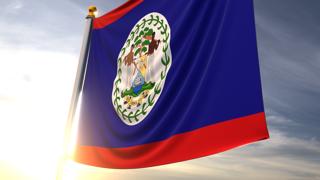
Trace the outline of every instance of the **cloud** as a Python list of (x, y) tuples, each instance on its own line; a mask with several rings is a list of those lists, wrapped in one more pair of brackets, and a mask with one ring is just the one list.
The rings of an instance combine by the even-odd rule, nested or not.
[[(0, 48), (12, 48), (16, 49), (18, 48), (22, 49), (29, 48), (56, 51), (74, 53), (79, 53), (81, 44), (81, 40), (85, 22), (84, 15), (78, 7), (68, 1), (63, 1), (59, 0), (54, 2), (46, 1), (28, 1), (28, 3), (22, 3), (22, 1), (14, 1), (8, 4), (4, 8), (5, 10), (0, 12), (0, 38)], [(69, 11), (64, 10), (60, 11), (61, 9), (65, 9)]]
[[(319, 121), (320, 111), (319, 112), (320, 83), (319, 79), (320, 75), (320, 64), (319, 57), (320, 39), (318, 35), (320, 26), (316, 19), (320, 17), (320, 12), (315, 10), (315, 7), (319, 6), (319, 1), (311, 0), (306, 3), (298, 0), (285, 0), (280, 2), (275, 0), (265, 1), (255, 0), (255, 11), (257, 32), (260, 61), (260, 66), (262, 77), (263, 92), (265, 105), (266, 109), (273, 109), (273, 111), (279, 114), (285, 119), (290, 119), (292, 122), (285, 126), (278, 123), (278, 128), (296, 137), (306, 137), (311, 138), (320, 135), (318, 128), (320, 125)], [(299, 124), (299, 126), (292, 126), (295, 124)]]
[(19, 12), (19, 10), (23, 8), (24, 4), (20, 1), (14, 0), (15, 1), (11, 1), (8, 5), (5, 6), (3, 11), (7, 14), (9, 15), (11, 14), (15, 14)]

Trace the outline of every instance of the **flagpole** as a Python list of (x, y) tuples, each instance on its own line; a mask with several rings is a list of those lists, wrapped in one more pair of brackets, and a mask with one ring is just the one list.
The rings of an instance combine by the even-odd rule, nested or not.
[(88, 9), (88, 14), (86, 18), (86, 22), (83, 40), (77, 70), (76, 76), (73, 89), (70, 105), (69, 109), (68, 118), (65, 127), (64, 137), (63, 144), (63, 150), (62, 155), (58, 163), (56, 178), (56, 180), (61, 180), (63, 176), (63, 169), (66, 162), (68, 158), (69, 154), (68, 149), (69, 151), (69, 146), (71, 138), (71, 133), (73, 128), (74, 118), (76, 113), (77, 107), (79, 100), (80, 94), (83, 88), (84, 80), (85, 75), (87, 66), (91, 35), (93, 23), (93, 21), (97, 12), (97, 8), (94, 6), (89, 6)]

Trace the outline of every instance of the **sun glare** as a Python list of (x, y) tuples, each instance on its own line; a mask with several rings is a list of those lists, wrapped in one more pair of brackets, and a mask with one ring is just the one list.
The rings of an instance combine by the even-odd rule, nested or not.
[(46, 180), (55, 179), (58, 159), (62, 152), (62, 143), (67, 114), (77, 62), (75, 56), (68, 54), (49, 52), (41, 52), (33, 50), (25, 51), (11, 50), (6, 51), (2, 50), (0, 51), (2, 58), (0, 60), (0, 80), (2, 83), (0, 87), (0, 140), (1, 144), (0, 153), (0, 179), (8, 179), (12, 180), (17, 179), (33, 179)]

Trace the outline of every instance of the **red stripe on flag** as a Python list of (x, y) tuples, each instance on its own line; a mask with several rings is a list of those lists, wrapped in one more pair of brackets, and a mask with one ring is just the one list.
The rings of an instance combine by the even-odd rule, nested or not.
[(188, 160), (213, 154), (225, 151), (232, 148), (256, 141), (269, 138), (269, 136), (265, 119), (265, 114), (262, 112), (256, 114), (234, 119), (200, 128), (189, 132), (175, 135), (162, 141), (141, 145), (123, 148), (109, 148), (89, 146), (81, 146), (77, 147), (74, 160), (78, 162), (94, 166), (110, 168), (140, 168), (166, 164)]
[(98, 18), (94, 19), (93, 24), (93, 28), (95, 29), (99, 29), (104, 27), (112, 23), (120, 18), (126, 14), (138, 5), (144, 1), (142, 0), (129, 0), (129, 1), (117, 8)]

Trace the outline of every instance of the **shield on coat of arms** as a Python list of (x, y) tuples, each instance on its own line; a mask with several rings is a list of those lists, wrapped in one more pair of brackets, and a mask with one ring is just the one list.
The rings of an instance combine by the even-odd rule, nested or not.
[(146, 15), (138, 21), (129, 34), (128, 37), (120, 51), (117, 62), (117, 74), (114, 81), (112, 97), (113, 105), (118, 115), (123, 122), (128, 125), (136, 125), (146, 118), (158, 100), (164, 87), (166, 77), (171, 65), (171, 61), (172, 57), (170, 47), (170, 27), (166, 19), (162, 14), (155, 12)]

